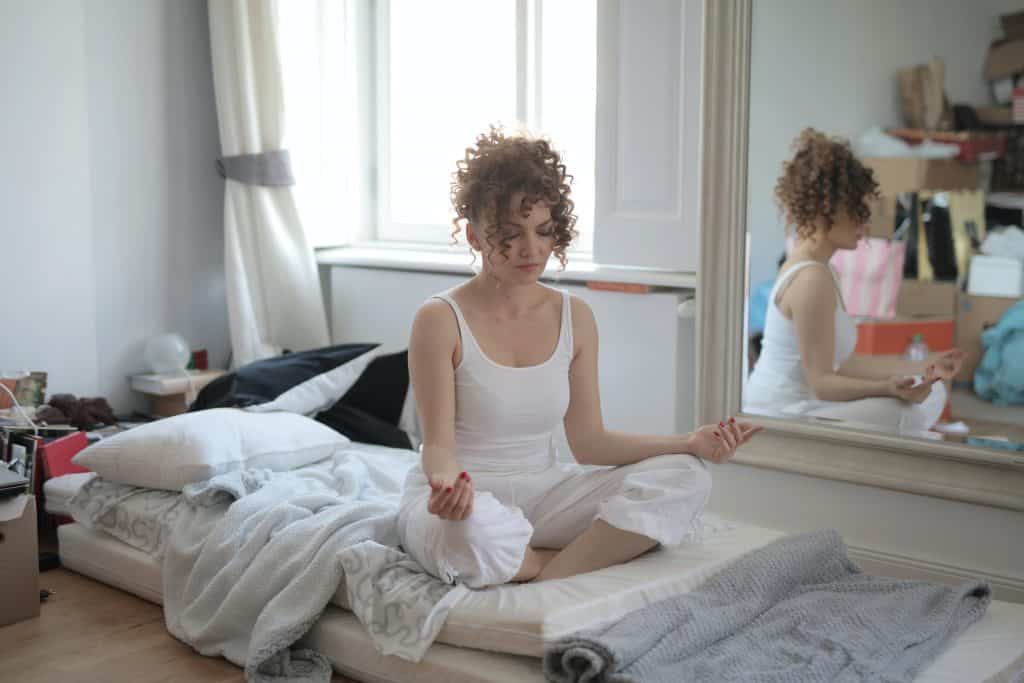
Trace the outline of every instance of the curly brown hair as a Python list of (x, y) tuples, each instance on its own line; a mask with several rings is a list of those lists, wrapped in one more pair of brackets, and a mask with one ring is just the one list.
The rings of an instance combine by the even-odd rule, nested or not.
[[(453, 220), (452, 238), (455, 243), (463, 222), (484, 226), (484, 237), (492, 247), (497, 245), (501, 255), (507, 259), (513, 234), (501, 231), (501, 221), (514, 210), (525, 216), (537, 201), (543, 201), (550, 207), (553, 226), (554, 252), (564, 270), (566, 263), (566, 249), (577, 235), (574, 203), (570, 198), (571, 175), (567, 174), (559, 152), (553, 149), (549, 141), (523, 133), (507, 136), (500, 127), (491, 126), (488, 132), (477, 136), (475, 147), (466, 148), (465, 157), (457, 162), (457, 170), (452, 174), (451, 201), (456, 216)], [(511, 197), (518, 192), (524, 192), (525, 196), (519, 207), (510, 207)]]
[(872, 170), (864, 165), (854, 154), (847, 139), (835, 137), (831, 138), (812, 128), (805, 128), (793, 143), (795, 157), (783, 164), (783, 171), (775, 187), (776, 202), (799, 238), (806, 239), (815, 232), (817, 219), (823, 219), (827, 231), (832, 228), (841, 210), (858, 223), (866, 223), (871, 216), (870, 200), (879, 197), (878, 186)]

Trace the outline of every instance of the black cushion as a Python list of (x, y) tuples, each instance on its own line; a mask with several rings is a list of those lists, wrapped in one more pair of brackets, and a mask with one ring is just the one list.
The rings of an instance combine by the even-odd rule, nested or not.
[(357, 407), (393, 424), (398, 424), (409, 385), (408, 351), (379, 356), (372, 361), (357, 381), (341, 400)]
[(202, 389), (191, 407), (192, 411), (224, 407), (244, 407), (269, 402), (289, 389), (318, 375), (327, 372), (356, 358), (378, 346), (372, 343), (344, 344), (282, 355), (253, 362), (218, 378)]
[[(354, 385), (331, 407), (315, 416), (317, 420), (355, 441), (399, 448), (411, 448), (411, 439), (398, 426), (409, 387), (408, 352), (402, 351), (377, 357), (369, 364)], [(243, 407), (269, 402), (292, 387), (350, 361), (375, 348), (379, 344), (344, 344), (312, 350), (287, 354), (254, 362), (218, 378), (202, 389), (191, 407), (192, 411), (223, 407)]]
[(411, 448), (411, 442), (407, 434), (395, 424), (382, 419), (376, 415), (340, 400), (332, 408), (317, 415), (316, 420), (346, 436), (353, 441), (405, 449)]
[(357, 381), (343, 397), (331, 407), (317, 415), (316, 419), (354, 440), (369, 443), (402, 448), (411, 448), (411, 442), (407, 434), (398, 427), (409, 386), (408, 357), (407, 350), (397, 353), (380, 356), (372, 361)]

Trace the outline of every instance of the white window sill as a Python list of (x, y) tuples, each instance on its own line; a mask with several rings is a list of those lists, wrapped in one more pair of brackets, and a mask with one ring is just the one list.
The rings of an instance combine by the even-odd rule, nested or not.
[[(344, 247), (316, 249), (316, 262), (322, 266), (341, 266), (466, 275), (471, 275), (470, 258), (467, 249), (434, 249), (417, 245), (396, 245), (377, 243), (367, 243)], [(570, 254), (566, 269), (561, 271), (556, 260), (551, 263), (542, 276), (545, 280), (566, 283), (581, 283), (592, 282), (638, 284), (664, 289), (691, 290), (696, 288), (697, 278), (695, 273), (600, 264), (594, 262), (587, 256)]]

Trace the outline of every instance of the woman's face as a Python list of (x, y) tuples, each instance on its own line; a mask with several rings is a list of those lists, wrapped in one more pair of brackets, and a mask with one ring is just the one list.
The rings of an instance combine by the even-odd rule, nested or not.
[[(554, 224), (549, 206), (540, 200), (531, 206), (525, 215), (517, 210), (510, 211), (501, 222), (488, 241), (487, 226), (471, 224), (467, 232), (470, 246), (481, 253), (484, 271), (504, 284), (530, 284), (538, 280), (546, 267), (554, 246)], [(525, 193), (517, 192), (510, 199), (509, 206), (518, 209), (522, 204)], [(508, 248), (503, 256), (502, 249), (504, 243)]]

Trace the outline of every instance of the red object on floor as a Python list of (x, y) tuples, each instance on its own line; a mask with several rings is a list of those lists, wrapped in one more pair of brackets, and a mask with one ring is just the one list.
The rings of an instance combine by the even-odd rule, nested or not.
[[(72, 462), (74, 456), (89, 445), (89, 441), (85, 432), (79, 431), (40, 445), (37, 452), (37, 465), (43, 468), (41, 472), (42, 476), (36, 477), (36, 489), (35, 494), (38, 500), (43, 501), (43, 493), (42, 489), (44, 480), (78, 472), (88, 472), (89, 470)], [(69, 517), (57, 515), (48, 515), (53, 524), (57, 526), (75, 521)], [(39, 512), (43, 514), (43, 506)]]
[(72, 458), (79, 452), (88, 446), (89, 442), (85, 432), (79, 431), (41, 445), (37, 454), (43, 464), (43, 480), (77, 472), (88, 472), (89, 470), (72, 462)]
[(857, 324), (858, 335), (855, 353), (863, 355), (902, 355), (915, 336), (919, 334), (931, 352), (942, 352), (953, 348), (954, 332), (954, 323), (952, 318), (936, 318), (920, 319), (898, 318), (894, 320), (880, 320), (862, 321)]

